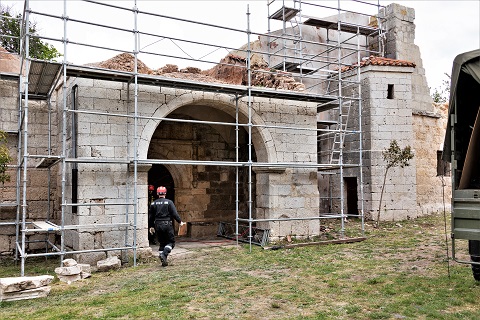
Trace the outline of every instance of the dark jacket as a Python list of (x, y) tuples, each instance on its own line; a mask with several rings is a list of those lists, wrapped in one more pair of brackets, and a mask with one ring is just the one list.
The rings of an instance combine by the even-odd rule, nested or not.
[(154, 225), (155, 220), (168, 221), (175, 219), (179, 223), (181, 223), (181, 219), (178, 213), (174, 204), (171, 200), (164, 198), (159, 198), (154, 201), (150, 204), (149, 213), (149, 221), (150, 225)]

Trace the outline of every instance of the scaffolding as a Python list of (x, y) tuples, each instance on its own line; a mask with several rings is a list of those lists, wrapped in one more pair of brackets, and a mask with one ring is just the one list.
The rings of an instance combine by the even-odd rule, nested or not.
[[(30, 1), (26, 0), (23, 13), (21, 47), (21, 71), (19, 75), (17, 188), (16, 201), (16, 257), (21, 260), (21, 273), (23, 277), (26, 258), (38, 256), (59, 256), (62, 261), (66, 255), (113, 251), (123, 253), (132, 252), (134, 266), (137, 258), (137, 232), (145, 227), (138, 224), (139, 208), (139, 168), (152, 165), (207, 166), (235, 167), (235, 233), (230, 223), (230, 232), (239, 240), (240, 230), (251, 245), (255, 240), (259, 224), (272, 222), (278, 224), (333, 219), (339, 221), (341, 235), (345, 236), (345, 220), (350, 217), (358, 218), (361, 222), (360, 236), (364, 236), (362, 150), (362, 120), (360, 63), (363, 56), (382, 55), (382, 29), (378, 15), (375, 27), (346, 22), (345, 13), (359, 13), (341, 9), (341, 0), (336, 8), (295, 0), (290, 8), (285, 1), (267, 1), (268, 17), (268, 32), (264, 34), (250, 31), (250, 12), (247, 8), (247, 31), (143, 11), (134, 0), (133, 8), (101, 2), (85, 0), (85, 4), (108, 9), (114, 14), (133, 16), (133, 29), (69, 17), (69, 2), (64, 0), (61, 14), (37, 11), (30, 8)], [(235, 160), (157, 159), (139, 157), (140, 126), (150, 120), (161, 122), (198, 124), (233, 127), (235, 131)], [(219, 65), (204, 58), (194, 59), (189, 55), (175, 56), (161, 52), (147, 51), (146, 47), (168, 38), (180, 48), (180, 44), (196, 45), (209, 48), (213, 52), (222, 49), (244, 56), (246, 62), (244, 66), (232, 65), (243, 70), (247, 73), (247, 83), (239, 85), (194, 81), (139, 73), (139, 55), (161, 57)], [(254, 171), (263, 168), (271, 170), (305, 169), (317, 171), (320, 199), (319, 215), (297, 217), (259, 218), (255, 212), (255, 190)], [(140, 111), (139, 97), (142, 86), (151, 86), (201, 92), (211, 92), (230, 96), (235, 103), (235, 122), (144, 116)], [(253, 142), (254, 130), (266, 128), (291, 132), (316, 132), (318, 155), (316, 161), (257, 162)], [(81, 156), (77, 155), (76, 126), (80, 116), (106, 117), (122, 119), (127, 135), (124, 157)], [(317, 105), (317, 126), (313, 128), (297, 126), (255, 124), (252, 119), (253, 100), (257, 98), (263, 98), (313, 103)], [(122, 167), (125, 186), (115, 202), (79, 202), (73, 186), (78, 182), (79, 166), (96, 168), (100, 165)], [(156, 34), (139, 26), (143, 18), (191, 24), (239, 35), (248, 45), (242, 49)], [(78, 103), (77, 87), (73, 79), (87, 79), (116, 82), (127, 88), (126, 113), (114, 113), (98, 108), (83, 108)], [(134, 61), (133, 71), (121, 71), (71, 63), (68, 59), (72, 47), (132, 54)], [(29, 110), (32, 100), (42, 100), (48, 111), (48, 145), (46, 153), (32, 152), (30, 145)], [(70, 25), (78, 25), (100, 30), (112, 30), (130, 38), (130, 50), (123, 45), (110, 47), (69, 38)], [(120, 245), (98, 248), (73, 249), (66, 239), (82, 230), (117, 230), (123, 237)], [(34, 220), (29, 212), (29, 173), (35, 170), (44, 170), (48, 179), (48, 194), (46, 216)], [(251, 85), (253, 72), (290, 73), (305, 86), (305, 91), (287, 91)], [(29, 57), (29, 40), (34, 37), (63, 45), (62, 62), (41, 61)], [(80, 210), (107, 210), (112, 207), (123, 212), (123, 221), (90, 224), (75, 223), (74, 213)], [(32, 35), (27, 31), (31, 16), (43, 17), (62, 24), (63, 34), (57, 37)], [(359, 197), (353, 206), (357, 212), (345, 211), (346, 203), (345, 189), (350, 180), (344, 178), (356, 178), (351, 183)], [(29, 253), (29, 235), (44, 234), (45, 239), (35, 240), (46, 243), (46, 252)], [(320, 19), (304, 15), (310, 7), (336, 11), (336, 18)], [(246, 217), (239, 214), (242, 175), (240, 169), (246, 173)], [(305, 30), (326, 30), (325, 42), (305, 39)], [(253, 70), (251, 58), (256, 55), (268, 62), (268, 70)], [(239, 133), (242, 129), (246, 132), (246, 156), (240, 156), (241, 145)], [(240, 120), (240, 102), (247, 106), (247, 116), (245, 121)], [(252, 36), (257, 36), (268, 45), (252, 47)], [(54, 208), (51, 194), (61, 195), (58, 208)], [(281, 21), (280, 33), (271, 30), (274, 21)], [(371, 40), (378, 41), (378, 51), (371, 50)], [(54, 167), (60, 184), (56, 188), (51, 178), (55, 176)], [(61, 99), (52, 102), (52, 96), (61, 91)], [(55, 129), (51, 118), (59, 116)], [(264, 244), (268, 233), (261, 232)], [(58, 105), (57, 112), (53, 110), (52, 103)], [(57, 138), (57, 145), (53, 144), (52, 138)], [(382, 6), (376, 4), (377, 13)], [(52, 133), (56, 128), (58, 136)]]

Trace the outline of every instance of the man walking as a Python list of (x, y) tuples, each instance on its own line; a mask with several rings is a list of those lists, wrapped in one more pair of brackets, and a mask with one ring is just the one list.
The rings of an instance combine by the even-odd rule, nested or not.
[(154, 225), (155, 227), (150, 227), (149, 231), (151, 234), (156, 233), (159, 244), (159, 257), (163, 267), (168, 266), (167, 257), (173, 249), (175, 245), (175, 237), (172, 219), (175, 219), (181, 226), (185, 224), (181, 219), (174, 204), (171, 200), (165, 198), (167, 191), (166, 187), (161, 186), (157, 188), (157, 194), (159, 198), (152, 202), (149, 209), (149, 225)]

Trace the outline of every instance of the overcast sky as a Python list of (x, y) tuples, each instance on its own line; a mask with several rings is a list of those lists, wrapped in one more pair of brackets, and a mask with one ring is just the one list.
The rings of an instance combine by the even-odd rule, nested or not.
[[(415, 9), (416, 36), (414, 41), (420, 48), (428, 83), (431, 88), (439, 88), (446, 77), (444, 73), (450, 74), (454, 57), (463, 52), (480, 48), (480, 0), (444, 0), (440, 1), (428, 0), (421, 1), (411, 0), (385, 1), (381, 0), (380, 4), (385, 6), (395, 2)], [(268, 29), (267, 0), (206, 1), (138, 0), (137, 5), (139, 10), (243, 30), (247, 30), (247, 21), (250, 23), (250, 31), (264, 34)], [(248, 42), (247, 34), (231, 31), (224, 31), (206, 26), (186, 24), (180, 21), (147, 17), (143, 16), (137, 23), (140, 30), (161, 35), (236, 48)], [(135, 27), (132, 13), (83, 2), (69, 0), (67, 4), (67, 16), (71, 19), (79, 19), (131, 30)], [(140, 49), (148, 51), (169, 53), (176, 56), (180, 55), (194, 59), (204, 59), (217, 62), (227, 54), (227, 50), (167, 40), (142, 34), (140, 38)], [(133, 34), (122, 31), (105, 34), (87, 25), (69, 22), (67, 30), (67, 38), (71, 41), (92, 43), (98, 46), (116, 47), (117, 49), (129, 51), (133, 50)], [(67, 49), (67, 61), (80, 64), (102, 61), (114, 56), (117, 52), (106, 50), (91, 50), (81, 46), (69, 45)], [(41, 35), (61, 39), (63, 35), (63, 25), (60, 20), (34, 15)], [(181, 67), (195, 66), (194, 61), (180, 61), (170, 58), (148, 55), (138, 57), (152, 69), (161, 67), (168, 63), (176, 64)], [(34, 0), (29, 4), (32, 10), (58, 15), (63, 15), (63, 1), (48, 1)], [(372, 14), (376, 14), (376, 7), (354, 4), (350, 1), (341, 0), (341, 8)], [(15, 12), (23, 11), (23, 1), (0, 0), (1, 5), (13, 6)], [(108, 3), (133, 9), (134, 0), (121, 0)], [(306, 12), (304, 5), (304, 15), (324, 17), (335, 13), (329, 11)], [(326, 4), (336, 7), (338, 1), (322, 0), (308, 0), (313, 3)], [(63, 53), (62, 43), (50, 42), (54, 45)], [(197, 66), (204, 70), (212, 66), (202, 64)], [(272, 31), (282, 26), (271, 24)], [(285, 0), (286, 6), (291, 6), (291, 0)], [(250, 11), (249, 20), (247, 20), (247, 5)], [(377, 0), (369, 2), (377, 4)], [(251, 40), (256, 40), (256, 35)]]

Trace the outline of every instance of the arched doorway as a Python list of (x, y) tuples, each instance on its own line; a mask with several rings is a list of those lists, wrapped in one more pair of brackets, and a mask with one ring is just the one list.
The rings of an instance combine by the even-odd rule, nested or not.
[[(157, 199), (156, 191), (159, 186), (163, 186), (167, 188), (167, 193), (166, 198), (167, 198), (175, 202), (175, 187), (173, 177), (165, 166), (158, 164), (153, 164), (148, 173), (148, 183), (149, 187), (148, 196), (148, 208), (151, 202)], [(150, 244), (156, 244), (156, 236), (149, 233), (148, 238)], [(148, 229), (153, 226), (149, 224)]]
[[(216, 237), (219, 222), (235, 223), (237, 204), (239, 217), (248, 218), (249, 193), (248, 168), (241, 166), (223, 165), (237, 161), (246, 162), (249, 156), (248, 133), (243, 127), (239, 128), (237, 134), (235, 126), (223, 126), (216, 124), (194, 122), (198, 119), (212, 121), (234, 123), (235, 119), (223, 111), (207, 106), (184, 106), (169, 114), (167, 118), (182, 119), (182, 121), (162, 121), (156, 129), (151, 138), (147, 157), (151, 159), (166, 160), (176, 162), (166, 165), (163, 171), (152, 168), (149, 174), (149, 184), (153, 183), (153, 175), (154, 171), (159, 177), (169, 171), (173, 177), (171, 182), (175, 181), (175, 204), (182, 220), (189, 223), (188, 234), (193, 238)], [(252, 195), (252, 208), (255, 208), (256, 197), (255, 196), (256, 176), (254, 171), (251, 175)], [(199, 164), (181, 163), (189, 160), (210, 162), (208, 164)], [(252, 147), (251, 154), (252, 160), (256, 161), (256, 150)]]

